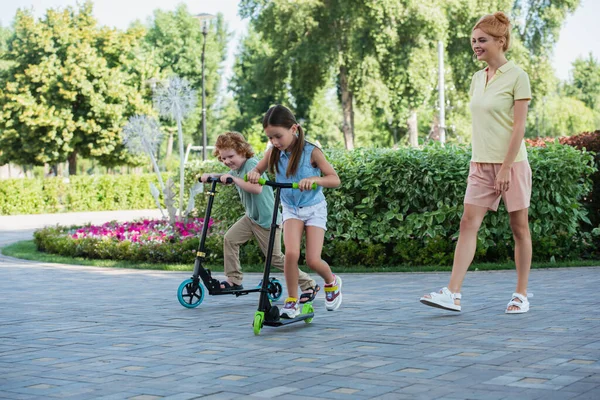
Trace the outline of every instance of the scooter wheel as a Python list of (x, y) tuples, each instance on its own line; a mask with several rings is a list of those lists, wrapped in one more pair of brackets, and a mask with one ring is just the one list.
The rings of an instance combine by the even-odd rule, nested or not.
[(194, 284), (194, 281), (191, 279), (187, 279), (181, 283), (178, 289), (177, 295), (179, 303), (183, 306), (187, 308), (194, 308), (200, 305), (204, 298), (204, 291), (203, 287), (200, 283)]
[(283, 289), (281, 283), (276, 279), (274, 279), (269, 282), (267, 290), (268, 290), (268, 298), (273, 301), (276, 301), (280, 299), (283, 293)]
[(254, 316), (253, 329), (254, 334), (257, 336), (259, 335), (263, 325), (264, 319), (264, 312), (258, 311), (257, 311)]
[[(313, 313), (314, 311), (314, 309), (312, 303), (305, 303), (302, 308), (302, 314), (306, 314)], [(308, 318), (303, 321), (308, 324), (312, 322), (313, 318)]]

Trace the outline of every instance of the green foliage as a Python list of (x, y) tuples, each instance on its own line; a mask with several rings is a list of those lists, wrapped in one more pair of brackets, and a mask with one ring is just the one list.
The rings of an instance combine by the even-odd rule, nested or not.
[(590, 131), (595, 129), (596, 123), (594, 112), (581, 101), (575, 98), (555, 94), (549, 96), (541, 101), (537, 102), (529, 114), (528, 118), (532, 129), (529, 130), (527, 136), (545, 136), (550, 137), (569, 136), (576, 132)]
[[(434, 145), (423, 149), (331, 151), (327, 155), (341, 177), (342, 185), (339, 189), (326, 191), (329, 218), (323, 257), (334, 265), (438, 265), (451, 263), (458, 233), (470, 156), (470, 149), (451, 146), (444, 148)], [(533, 173), (533, 190), (530, 211), (530, 220), (535, 260), (583, 258), (593, 255), (595, 235), (582, 232), (589, 222), (584, 201), (591, 189), (590, 175), (595, 172), (593, 155), (559, 144), (551, 144), (546, 147), (529, 148), (529, 157)], [(166, 247), (152, 245), (147, 249), (88, 240), (79, 240), (74, 244), (60, 239), (56, 245), (44, 244), (44, 250), (66, 248), (59, 254), (103, 258), (114, 254), (125, 258), (129, 253), (134, 260), (154, 262), (191, 262), (193, 255), (191, 251), (198, 243), (173, 243)], [(499, 212), (487, 214), (479, 234), (476, 262), (510, 261), (513, 251), (513, 241), (506, 211), (501, 205)], [(219, 185), (211, 217), (220, 222), (211, 229), (210, 247), (215, 262), (221, 262), (222, 237), (227, 229), (244, 214), (236, 189), (232, 186)], [(192, 165), (187, 176), (189, 184), (199, 172), (224, 172), (222, 164), (212, 161)], [(254, 242), (244, 246), (242, 262), (260, 263), (264, 258)], [(198, 214), (203, 215), (207, 200), (199, 195), (196, 200)], [(77, 203), (88, 208), (101, 203), (100, 199)], [(105, 186), (116, 185), (108, 181)], [(75, 193), (87, 190), (83, 187)], [(138, 187), (148, 187), (140, 183)]]
[[(551, 67), (551, 51), (566, 16), (577, 8), (581, 0), (387, 0), (383, 1), (263, 0), (243, 0), (239, 5), (241, 15), (250, 19), (249, 30), (238, 53), (230, 86), (234, 99), (219, 99), (220, 81), (229, 33), (222, 15), (210, 22), (206, 48), (207, 131), (210, 141), (224, 130), (238, 130), (251, 139), (258, 151), (264, 149), (265, 140), (258, 120), (269, 106), (277, 102), (290, 106), (311, 137), (327, 147), (341, 147), (350, 134), (358, 146), (386, 147), (406, 144), (406, 116), (417, 111), (421, 137), (437, 124), (437, 40), (445, 43), (446, 77), (446, 120), (448, 141), (467, 143), (471, 132), (468, 106), (468, 88), (473, 73), (484, 66), (472, 60), (469, 40), (472, 27), (482, 15), (504, 9), (514, 22), (512, 47), (508, 55), (529, 73), (533, 94), (527, 133), (541, 132), (541, 121), (557, 114), (556, 128), (567, 135), (581, 129), (596, 129), (600, 123), (600, 112), (594, 111), (592, 126), (589, 111), (569, 99), (559, 115), (552, 109), (557, 82)], [(172, 11), (156, 11), (149, 24), (135, 23), (125, 32), (98, 26), (92, 15), (91, 1), (62, 11), (50, 10), (37, 22), (30, 12), (18, 12), (13, 28), (0, 27), (0, 161), (34, 165), (53, 164), (80, 156), (98, 160), (103, 166), (139, 165), (140, 160), (131, 158), (123, 149), (118, 134), (126, 119), (135, 113), (154, 114), (149, 103), (152, 83), (175, 73), (191, 82), (200, 97), (202, 36), (201, 25), (183, 4)], [(590, 110), (597, 106), (598, 62), (592, 57), (575, 62), (572, 79), (565, 87), (565, 94), (586, 103)], [(186, 143), (199, 144), (201, 136), (201, 101), (185, 123)]]
[[(570, 82), (568, 82), (565, 88), (567, 94), (580, 100), (590, 109), (600, 113), (600, 63), (590, 53), (587, 59), (581, 57), (574, 61)], [(600, 128), (597, 126), (594, 128)]]
[[(156, 10), (152, 21), (144, 38), (147, 52), (152, 54), (162, 76), (176, 75), (187, 80), (193, 88), (197, 90), (198, 99), (194, 113), (186, 120), (184, 128), (195, 144), (201, 145), (202, 124), (202, 109), (201, 90), (202, 82), (201, 57), (204, 40), (201, 23), (188, 10), (186, 4), (181, 4), (173, 11)], [(205, 76), (206, 108), (215, 112), (222, 72), (222, 65), (226, 57), (227, 40), (230, 36), (222, 14), (218, 14), (216, 18), (210, 22), (206, 39), (205, 64)], [(207, 134), (215, 131), (218, 121), (212, 118), (207, 118)], [(211, 111), (207, 113), (208, 117), (212, 115)]]
[(0, 24), (0, 82), (3, 78), (2, 76), (8, 69), (12, 62), (8, 59), (7, 55), (8, 49), (8, 44), (11, 36), (13, 32), (10, 28), (4, 27)]
[(516, 22), (521, 40), (532, 53), (539, 54), (550, 54), (554, 45), (558, 39), (560, 30), (568, 14), (573, 13), (580, 4), (581, 0), (515, 0), (513, 11), (517, 17)]
[(156, 206), (149, 190), (149, 182), (159, 185), (155, 174), (131, 175), (71, 176), (68, 180), (60, 177), (41, 179), (14, 179), (0, 180), (0, 215), (31, 214), (45, 213), (142, 209), (150, 209)]
[(233, 68), (234, 74), (230, 82), (229, 88), (233, 93), (240, 115), (234, 122), (232, 129), (239, 131), (247, 136), (258, 127), (262, 128), (260, 121), (261, 117), (272, 104), (279, 103), (289, 104), (289, 99), (284, 90), (288, 75), (286, 64), (278, 61), (277, 54), (267, 41), (263, 39), (263, 35), (257, 31), (250, 25), (248, 35), (244, 38)]
[[(583, 151), (591, 152), (595, 153), (595, 163), (597, 170), (591, 177), (593, 187), (591, 191), (582, 199), (589, 211), (589, 216), (591, 223), (590, 229), (584, 229), (585, 231), (594, 229), (600, 229), (600, 131), (594, 132), (586, 132), (569, 137), (562, 137), (558, 139), (561, 144), (571, 146)], [(547, 138), (538, 138), (534, 140), (528, 139), (527, 141), (529, 145), (540, 147), (544, 147), (548, 143), (552, 143), (557, 140), (549, 137)], [(600, 235), (595, 239), (599, 242), (597, 247), (600, 251)]]
[(30, 11), (18, 11), (14, 23), (14, 32), (9, 41), (6, 56), (13, 62), (4, 76), (6, 84), (0, 87), (0, 147), (4, 150), (0, 156), (0, 164), (10, 162), (35, 165), (54, 164), (70, 159), (74, 163), (77, 155), (97, 159), (104, 165), (125, 164), (130, 158), (121, 143), (119, 133), (127, 118), (136, 113), (150, 113), (152, 108), (143, 99), (138, 87), (132, 85), (133, 76), (128, 69), (142, 32), (136, 31), (123, 33), (107, 28), (98, 28), (92, 14), (92, 2), (86, 2), (76, 8), (68, 7), (61, 11), (49, 9), (44, 18), (36, 21)]
[[(328, 157), (341, 178), (341, 188), (326, 191), (328, 206), (328, 230), (323, 252), (325, 258), (335, 264), (355, 263), (364, 265), (385, 264), (437, 264), (450, 262), (458, 233), (470, 157), (469, 148), (429, 146), (422, 150), (405, 148), (397, 150), (383, 149), (363, 149), (352, 151), (328, 151)], [(591, 188), (590, 177), (594, 170), (592, 154), (557, 144), (544, 148), (529, 148), (529, 157), (533, 172), (533, 189), (530, 213), (531, 228), (534, 242), (534, 255), (535, 259), (567, 258), (590, 250), (590, 238), (578, 232), (589, 222), (583, 200)], [(497, 213), (489, 213), (481, 228), (476, 259), (480, 261), (506, 260), (512, 257), (512, 237), (505, 209), (501, 206)], [(228, 227), (243, 214), (236, 192), (225, 191), (231, 188), (222, 188), (215, 200), (215, 217)]]

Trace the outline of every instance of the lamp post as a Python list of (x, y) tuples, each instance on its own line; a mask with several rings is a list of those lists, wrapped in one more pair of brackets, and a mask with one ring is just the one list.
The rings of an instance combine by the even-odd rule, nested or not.
[(208, 31), (208, 26), (211, 19), (216, 17), (212, 15), (206, 13), (196, 14), (195, 18), (200, 21), (202, 26), (203, 44), (201, 56), (201, 64), (202, 86), (202, 158), (204, 162), (206, 159), (207, 135), (206, 132), (206, 120), (205, 87), (205, 56), (206, 42)]

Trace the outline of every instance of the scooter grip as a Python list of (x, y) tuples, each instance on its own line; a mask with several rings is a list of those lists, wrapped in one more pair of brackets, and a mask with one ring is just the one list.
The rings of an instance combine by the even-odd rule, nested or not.
[[(267, 180), (263, 178), (259, 178), (258, 183), (258, 184), (263, 185), (265, 185), (266, 181)], [(248, 182), (248, 178), (247, 173), (244, 177), (244, 181), (247, 182)]]
[[(295, 182), (291, 184), (293, 189), (297, 189), (299, 188), (299, 184)], [(316, 190), (318, 186), (316, 183), (313, 183), (311, 187), (312, 190)]]
[[(258, 184), (262, 185), (269, 184), (272, 186), (277, 185), (281, 187), (282, 183), (278, 184), (274, 182), (270, 182), (263, 178), (259, 178), (258, 183)], [(300, 185), (296, 182), (292, 183), (291, 182), (291, 187), (294, 189), (298, 189)], [(312, 190), (316, 190), (318, 186), (316, 183), (313, 183), (311, 188)], [(244, 181), (248, 182), (248, 177), (246, 174), (244, 177)], [(284, 184), (288, 185), (290, 184)]]
[[(220, 178), (216, 177), (210, 177), (207, 179), (207, 183), (218, 182), (220, 183)], [(226, 180), (226, 184), (231, 184), (233, 183), (233, 179), (230, 177), (229, 176)], [(198, 182), (201, 182), (202, 184), (201, 176), (198, 176), (197, 178)]]

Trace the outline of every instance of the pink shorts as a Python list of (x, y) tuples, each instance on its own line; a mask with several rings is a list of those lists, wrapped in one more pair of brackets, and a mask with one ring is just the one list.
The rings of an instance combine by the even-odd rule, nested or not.
[(530, 203), (532, 184), (532, 173), (528, 161), (524, 160), (513, 164), (511, 168), (509, 189), (505, 192), (501, 194), (496, 193), (494, 186), (496, 176), (500, 169), (502, 164), (483, 163), (471, 162), (467, 187), (464, 200), (464, 204), (468, 204), (485, 207), (492, 211), (497, 211), (501, 196), (506, 208), (509, 213), (530, 207)]

